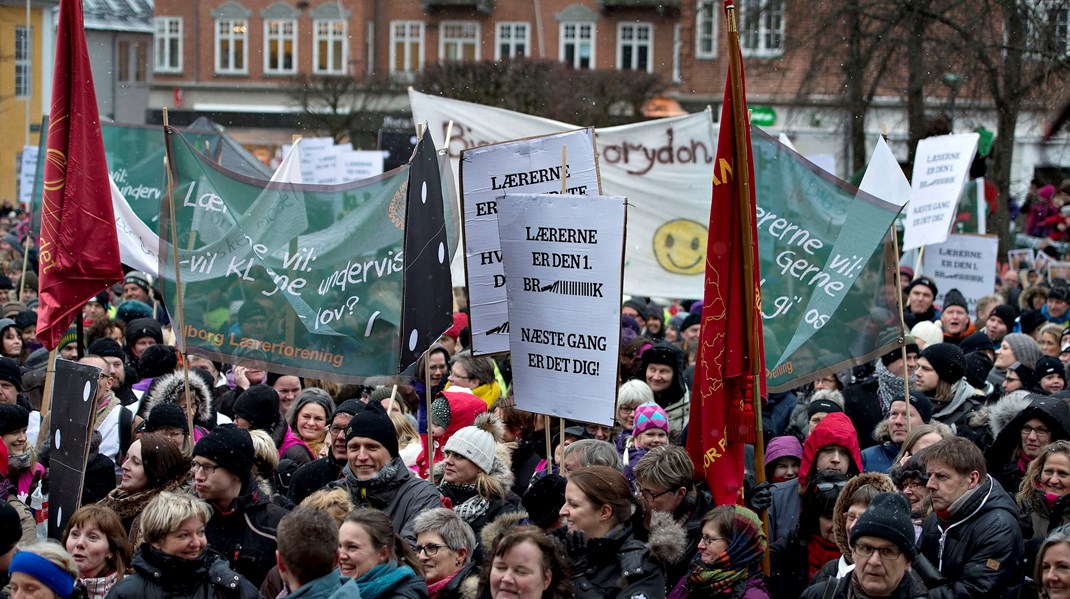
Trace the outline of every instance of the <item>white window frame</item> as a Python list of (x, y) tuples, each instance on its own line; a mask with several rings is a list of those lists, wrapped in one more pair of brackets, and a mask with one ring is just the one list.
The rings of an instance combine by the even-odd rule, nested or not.
[[(423, 69), (425, 58), (425, 22), (416, 20), (395, 20), (390, 22), (390, 37), (389, 72), (393, 75), (405, 77), (411, 77)], [(396, 69), (397, 57), (396, 45), (400, 42), (405, 42), (404, 70)], [(417, 43), (416, 57), (410, 55), (410, 44)], [(412, 27), (418, 27), (418, 33), (413, 35)], [(405, 35), (399, 36), (399, 31)], [(402, 26), (404, 30), (398, 30)]]
[[(596, 23), (591, 21), (568, 21), (560, 23), (559, 31), (559, 60), (567, 63), (566, 54), (566, 46), (575, 45), (572, 63), (569, 64), (575, 69), (585, 69), (590, 70), (596, 68)], [(581, 54), (579, 50), (583, 43), (589, 44), (590, 48), (588, 66), (580, 66)], [(590, 33), (585, 42), (581, 32), (585, 27), (589, 28)], [(573, 35), (568, 35), (569, 28), (573, 29)]]
[(22, 26), (15, 26), (14, 73), (14, 89), (16, 98), (31, 98), (33, 93), (33, 79), (32, 75), (33, 67), (33, 32), (32, 27)]
[[(225, 75), (248, 75), (248, 53), (249, 49), (248, 38), (248, 18), (237, 18), (221, 17), (214, 19), (215, 37), (214, 52), (215, 56), (214, 65), (216, 74)], [(231, 65), (223, 69), (221, 48), (223, 40), (229, 42), (228, 57)], [(232, 67), (238, 56), (238, 52), (233, 51), (236, 42), (241, 42), (241, 68)], [(226, 36), (221, 33), (224, 23), (228, 24)], [(235, 33), (234, 28), (241, 26), (241, 33)]]
[[(740, 6), (738, 13), (738, 24), (741, 52), (744, 56), (757, 57), (776, 57), (784, 54), (786, 0), (749, 0)], [(750, 23), (757, 10), (757, 22), (756, 26)], [(779, 44), (770, 44), (772, 37), (778, 38)]]
[[(314, 38), (313, 43), (313, 70), (314, 74), (335, 75), (343, 75), (347, 73), (348, 55), (348, 22), (344, 19), (315, 19), (313, 23)], [(326, 68), (320, 67), (321, 51), (320, 45), (325, 42), (327, 47)], [(341, 32), (335, 30), (336, 25), (341, 25)], [(336, 70), (333, 66), (337, 61), (340, 65)], [(336, 51), (341, 56), (336, 58)], [(321, 27), (326, 29), (321, 32)]]
[(714, 0), (698, 0), (696, 7), (695, 46), (694, 58), (704, 60), (715, 59), (718, 53), (719, 31), (719, 3)]
[[(263, 70), (265, 75), (283, 76), (296, 74), (298, 62), (298, 24), (296, 19), (264, 19), (263, 26), (264, 36), (263, 61), (264, 59)], [(284, 47), (288, 40), (292, 45), (292, 60), (289, 68), (283, 67)], [(271, 54), (271, 44), (275, 40), (278, 44), (277, 51), (279, 68), (270, 68)], [(271, 29), (274, 24), (279, 27), (278, 33), (272, 33)], [(288, 24), (290, 31), (285, 31)]]
[[(440, 62), (462, 62), (469, 59), (464, 57), (466, 46), (472, 46), (473, 56), (472, 60), (476, 61), (480, 60), (481, 50), (481, 29), (479, 21), (441, 21), (439, 25), (439, 47), (438, 54)], [(451, 58), (447, 57), (447, 46), (455, 45), (458, 52), (456, 56)], [(447, 36), (447, 30), (451, 28), (460, 28), (461, 36)], [(473, 37), (468, 37), (473, 34)]]
[[(624, 70), (653, 72), (653, 59), (655, 28), (653, 23), (645, 22), (623, 22), (618, 24), (617, 31), (617, 70)], [(637, 66), (639, 59), (639, 51), (644, 47), (647, 52), (645, 69)], [(631, 46), (632, 51), (631, 64), (624, 64), (624, 54), (625, 46)], [(647, 35), (645, 40), (640, 39), (640, 31), (645, 31)], [(625, 40), (627, 30), (631, 30), (631, 39)]]
[[(162, 16), (154, 18), (155, 31), (154, 36), (154, 45), (153, 72), (158, 73), (182, 73), (183, 65), (183, 17), (176, 17)], [(175, 52), (172, 52), (171, 46), (176, 40)]]
[[(512, 21), (508, 22), (496, 22), (495, 60), (498, 61), (531, 56), (531, 25), (527, 22), (521, 22)], [(523, 30), (523, 52), (518, 54), (517, 50), (518, 40), (522, 40), (517, 34), (521, 27)], [(508, 45), (508, 56), (502, 56), (502, 45)], [(508, 31), (509, 34), (508, 39), (503, 39), (503, 31)]]

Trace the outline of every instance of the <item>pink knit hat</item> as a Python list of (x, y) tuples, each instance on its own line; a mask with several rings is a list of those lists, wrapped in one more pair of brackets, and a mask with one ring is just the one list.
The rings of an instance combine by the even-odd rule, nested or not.
[(658, 428), (664, 430), (667, 435), (670, 430), (669, 423), (665, 411), (655, 403), (651, 402), (647, 402), (642, 404), (636, 408), (634, 415), (634, 422), (632, 436), (637, 437), (644, 432), (648, 430)]

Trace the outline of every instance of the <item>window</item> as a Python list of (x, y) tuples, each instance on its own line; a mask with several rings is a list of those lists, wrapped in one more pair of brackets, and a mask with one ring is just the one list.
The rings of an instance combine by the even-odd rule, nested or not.
[(741, 6), (738, 25), (741, 49), (744, 55), (753, 56), (777, 56), (783, 53), (784, 19), (784, 0), (750, 0)]
[(315, 20), (314, 25), (314, 62), (313, 69), (316, 74), (342, 75), (346, 73), (347, 53), (347, 22), (343, 20)]
[(444, 21), (439, 25), (440, 41), (439, 56), (441, 61), (468, 61), (479, 60), (480, 56), (479, 29), (479, 23), (466, 21)]
[(155, 46), (154, 63), (154, 71), (160, 73), (177, 73), (182, 71), (182, 17), (156, 17), (154, 42)]
[(148, 46), (146, 42), (137, 42), (135, 46), (134, 81), (145, 82), (148, 63)]
[(265, 56), (264, 73), (271, 75), (286, 75), (296, 73), (296, 56), (297, 48), (296, 35), (297, 21), (292, 19), (269, 19), (264, 21), (265, 47)]
[(247, 74), (247, 19), (220, 18), (216, 20), (215, 51), (215, 70), (217, 74)]
[(712, 0), (700, 0), (697, 5), (696, 24), (696, 43), (695, 57), (699, 59), (709, 59), (716, 58), (718, 37), (718, 21), (719, 3)]
[(528, 56), (530, 47), (529, 36), (530, 29), (528, 23), (522, 22), (497, 24), (497, 40), (495, 60), (506, 60)]
[(577, 69), (589, 69), (594, 68), (594, 23), (572, 22), (565, 22), (560, 25), (561, 39), (559, 59)]
[(32, 29), (24, 26), (15, 26), (15, 96), (21, 98), (29, 98), (32, 94)]
[(1049, 0), (1042, 0), (1034, 6), (1023, 6), (1021, 12), (1023, 27), (1023, 33), (1026, 39), (1026, 46), (1029, 51), (1026, 56), (1034, 60), (1044, 60), (1062, 56), (1066, 54), (1070, 48), (1070, 9), (1066, 8), (1061, 1)]
[(652, 51), (653, 25), (645, 23), (622, 23), (618, 25), (617, 66), (619, 70), (638, 70), (652, 72)]
[(117, 42), (116, 71), (116, 80), (121, 83), (127, 82), (131, 81), (132, 74), (130, 72), (130, 43), (124, 39)]
[(410, 76), (421, 70), (424, 62), (424, 23), (420, 21), (393, 21), (391, 25), (390, 66), (391, 73)]

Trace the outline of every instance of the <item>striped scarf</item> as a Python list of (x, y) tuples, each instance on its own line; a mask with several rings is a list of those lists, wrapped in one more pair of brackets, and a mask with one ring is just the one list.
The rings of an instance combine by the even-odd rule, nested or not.
[(687, 578), (689, 590), (712, 594), (729, 590), (755, 573), (767, 548), (767, 543), (760, 518), (753, 511), (740, 506), (734, 506), (734, 511), (732, 539), (726, 550), (710, 565), (701, 560), (701, 553), (696, 556), (692, 563), (692, 569)]

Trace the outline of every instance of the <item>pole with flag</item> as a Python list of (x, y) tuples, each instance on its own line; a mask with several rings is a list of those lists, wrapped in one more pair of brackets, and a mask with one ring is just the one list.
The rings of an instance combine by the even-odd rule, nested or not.
[[(81, 0), (60, 0), (52, 93), (43, 177), (43, 190), (39, 252), (39, 314), (36, 336), (53, 355), (63, 335), (86, 301), (113, 283), (123, 279), (109, 178), (89, 57), (86, 42)], [(41, 413), (47, 413), (47, 385)]]
[(708, 237), (701, 327), (687, 448), (708, 483), (717, 505), (740, 503), (743, 483), (745, 444), (754, 444), (757, 481), (764, 482), (761, 401), (765, 393), (765, 374), (762, 335), (760, 284), (755, 225), (755, 196), (753, 186), (753, 167), (743, 71), (733, 0), (725, 0), (725, 10), (728, 27), (728, 53), (730, 61), (720, 125)]

